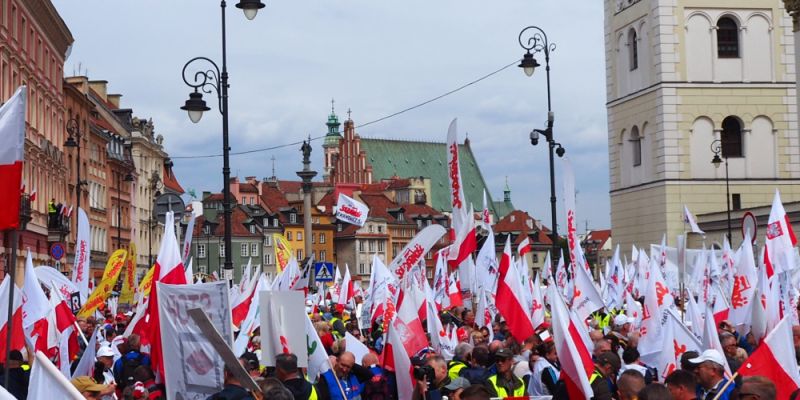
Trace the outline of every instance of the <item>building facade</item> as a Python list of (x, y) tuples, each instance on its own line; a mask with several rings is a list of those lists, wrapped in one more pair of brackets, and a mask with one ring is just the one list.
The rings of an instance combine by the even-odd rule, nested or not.
[[(754, 0), (745, 2), (652, 0), (605, 0), (605, 34), (607, 85), (608, 141), (612, 229), (615, 241), (624, 248), (659, 243), (665, 232), (669, 242), (684, 231), (682, 215), (684, 204), (696, 215), (725, 210), (728, 200), (734, 209), (769, 205), (776, 188), (781, 191), (784, 201), (800, 200), (800, 145), (798, 137), (794, 38), (791, 20), (779, 0)], [(720, 169), (711, 164), (716, 152), (725, 161)], [(726, 169), (732, 195), (726, 200)]]

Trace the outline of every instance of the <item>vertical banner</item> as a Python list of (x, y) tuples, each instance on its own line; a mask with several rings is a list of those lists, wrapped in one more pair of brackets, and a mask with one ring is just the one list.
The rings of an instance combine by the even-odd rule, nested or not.
[(87, 215), (83, 209), (79, 207), (78, 211), (77, 230), (77, 237), (75, 247), (75, 253), (72, 274), (72, 282), (78, 287), (81, 301), (83, 304), (89, 296), (89, 286), (90, 272), (89, 268), (90, 258), (90, 229)]
[(123, 283), (119, 298), (119, 304), (133, 304), (136, 287), (135, 277), (136, 275), (137, 255), (135, 243), (130, 243), (128, 258), (126, 264), (125, 274), (123, 277)]
[(259, 305), (260, 309), (262, 346), (261, 365), (274, 366), (276, 354), (291, 353), (296, 354), (298, 361), (298, 367), (308, 368), (308, 344), (305, 336), (297, 333), (305, 331), (305, 325), (303, 319), (297, 316), (305, 314), (304, 293), (299, 291), (262, 291), (259, 295)]
[(582, 250), (577, 232), (576, 205), (575, 192), (575, 178), (572, 166), (568, 157), (562, 158), (563, 166), (563, 193), (566, 212), (568, 246), (570, 253), (572, 267), (583, 266), (589, 271), (589, 267)]
[(200, 329), (188, 313), (189, 309), (200, 308), (206, 312), (212, 323), (231, 347), (233, 340), (231, 314), (226, 281), (191, 285), (171, 285), (158, 282), (158, 302), (163, 354), (165, 360), (164, 369), (167, 399), (202, 400), (223, 389), (223, 374), (224, 360), (214, 347), (205, 337)]
[(155, 271), (155, 266), (151, 266), (150, 268), (142, 279), (142, 280), (139, 284), (137, 291), (143, 298), (149, 296), (150, 290), (152, 287), (154, 271)]
[(106, 301), (114, 287), (123, 268), (128, 254), (126, 250), (119, 249), (112, 254), (107, 263), (100, 284), (94, 290), (83, 306), (78, 316), (87, 317), (93, 314), (96, 309)]
[(182, 252), (182, 262), (184, 266), (188, 265), (189, 257), (191, 249), (191, 244), (193, 236), (193, 232), (196, 218), (194, 212), (191, 212), (191, 218), (188, 224), (184, 238)]
[(279, 234), (273, 234), (273, 244), (275, 255), (277, 273), (279, 273), (288, 265), (289, 261), (292, 257), (293, 251), (291, 245), (283, 235)]

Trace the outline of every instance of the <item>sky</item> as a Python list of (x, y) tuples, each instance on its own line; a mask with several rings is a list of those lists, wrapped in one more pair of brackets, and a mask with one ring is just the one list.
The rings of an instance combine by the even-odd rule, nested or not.
[[(547, 117), (547, 88), (544, 67), (528, 78), (516, 64), (439, 100), (368, 126), (360, 126), (441, 95), (520, 60), (524, 52), (518, 41), (520, 30), (533, 24), (543, 29), (557, 47), (551, 54), (551, 86), (555, 139), (564, 146), (576, 172), (578, 230), (610, 228), (610, 219), (602, 1), (565, 2), (561, 0), (453, 0), (388, 2), (369, 0), (267, 0), (255, 19), (249, 22), (231, 0), (226, 8), (231, 152), (273, 147), (324, 135), (332, 98), (341, 122), (345, 120), (349, 109), (360, 136), (445, 142), (449, 122), (457, 117), (460, 141), (467, 136), (494, 200), (501, 200), (507, 178), (514, 205), (550, 226), (548, 153), (546, 145), (531, 146), (528, 135), (533, 128), (544, 129)], [(222, 190), (222, 158), (183, 158), (222, 153), (222, 123), (214, 94), (203, 97), (212, 109), (195, 125), (180, 108), (191, 90), (180, 76), (184, 63), (196, 56), (207, 56), (221, 65), (221, 31), (219, 2), (212, 0), (147, 0), (125, 1), (89, 0), (52, 0), (76, 40), (64, 68), (66, 75), (83, 74), (94, 80), (107, 80), (109, 93), (122, 93), (122, 108), (132, 108), (136, 117), (153, 119), (156, 133), (163, 135), (165, 148), (175, 163), (174, 170), (183, 187), (197, 192)], [(297, 180), (296, 172), (302, 168), (299, 145), (231, 157), (231, 175), (271, 177), (273, 156), (278, 178)], [(559, 231), (565, 230), (560, 163), (556, 160)], [(313, 141), (312, 167), (322, 175), (322, 141)], [(481, 199), (467, 199), (480, 208)], [(535, 56), (544, 65), (542, 53)]]

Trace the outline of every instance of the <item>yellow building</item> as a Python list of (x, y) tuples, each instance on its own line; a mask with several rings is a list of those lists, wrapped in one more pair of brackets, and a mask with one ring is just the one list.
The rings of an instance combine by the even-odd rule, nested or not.
[[(682, 217), (684, 204), (696, 215), (726, 210), (726, 165), (730, 186), (730, 200), (733, 210), (770, 204), (776, 187), (785, 202), (800, 200), (800, 145), (797, 132), (797, 101), (794, 40), (791, 20), (780, 0), (605, 0), (605, 15), (609, 170), (610, 174), (611, 218), (615, 241), (624, 249), (660, 242), (663, 232), (671, 243), (685, 230)], [(718, 169), (711, 164), (716, 150), (723, 161)]]

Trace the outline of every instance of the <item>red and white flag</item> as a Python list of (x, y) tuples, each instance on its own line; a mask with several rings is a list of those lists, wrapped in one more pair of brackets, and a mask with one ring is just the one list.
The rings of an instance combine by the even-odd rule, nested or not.
[(364, 204), (342, 193), (339, 193), (336, 208), (335, 217), (341, 221), (354, 225), (363, 226), (366, 222), (369, 212), (369, 208)]
[[(713, 312), (711, 308), (707, 307), (704, 320), (702, 343), (703, 349), (715, 349), (721, 354), (725, 354), (718, 336), (717, 325), (714, 320)], [(732, 376), (731, 370), (726, 360), (723, 366), (728, 377)]]
[(575, 193), (576, 193), (574, 172), (569, 157), (562, 158), (563, 168), (562, 174), (565, 205), (567, 216), (567, 236), (571, 259), (571, 267), (575, 268), (580, 265), (588, 271), (589, 267), (588, 263), (584, 255), (577, 232), (576, 206)]
[(554, 343), (561, 362), (560, 378), (565, 382), (569, 399), (588, 399), (593, 397), (593, 392), (589, 379), (594, 370), (594, 366), (590, 352), (580, 332), (585, 327), (576, 325), (572, 319), (561, 295), (556, 289), (555, 285), (549, 285), (548, 290), (548, 297), (550, 301), (552, 316), (552, 326)]
[(448, 256), (448, 263), (453, 269), (459, 265), (477, 249), (474, 219), (472, 212), (468, 212), (466, 207), (467, 203), (464, 193), (460, 171), (457, 126), (457, 119), (453, 119), (448, 129), (447, 142), (448, 176), (449, 188), (452, 211), (452, 228), (451, 235), (453, 239)]
[(462, 298), (461, 291), (460, 283), (458, 277), (456, 273), (451, 273), (449, 279), (448, 288), (447, 292), (448, 296), (449, 306), (450, 308), (459, 307), (463, 306), (464, 303)]
[(526, 236), (520, 243), (518, 246), (518, 255), (520, 259), (524, 257), (525, 255), (531, 251), (531, 244), (529, 239), (530, 238)]
[(37, 189), (35, 185), (29, 196), (29, 198), (31, 202), (35, 202), (37, 197)]
[(389, 328), (387, 331), (387, 344), (382, 354), (383, 359), (382, 363), (385, 368), (390, 371), (394, 371), (396, 376), (398, 392), (398, 400), (411, 400), (413, 395), (413, 391), (415, 384), (412, 373), (411, 359), (415, 354), (409, 352), (405, 345), (402, 334), (403, 330), (402, 323), (396, 319), (394, 322), (389, 324)]
[(69, 306), (56, 288), (55, 282), (52, 282), (50, 302), (52, 308), (52, 312), (49, 317), (49, 325), (50, 335), (54, 335), (58, 337), (57, 345), (58, 347), (57, 366), (65, 376), (70, 377), (71, 373), (70, 369), (71, 363), (77, 356), (80, 349), (78, 341), (77, 321)]
[(77, 231), (77, 236), (75, 248), (75, 254), (72, 275), (72, 282), (78, 287), (82, 304), (86, 301), (89, 295), (90, 271), (90, 255), (91, 251), (90, 242), (90, 229), (88, 217), (83, 209), (79, 207), (78, 212)]
[(50, 311), (50, 305), (47, 297), (42, 289), (40, 284), (34, 271), (30, 249), (28, 249), (28, 253), (26, 259), (22, 297), (23, 329), (28, 337), (32, 338), (36, 337), (34, 344), (37, 350), (46, 351), (56, 343), (48, 343), (48, 320), (46, 318)]
[(498, 273), (497, 269), (498, 265), (496, 254), (494, 235), (491, 226), (486, 225), (488, 232), (485, 240), (475, 260), (476, 270), (476, 284), (479, 293), (481, 289), (491, 292), (495, 291)]
[[(0, 285), (0, 325), (0, 343), (5, 344), (9, 335), (11, 335), (11, 350), (21, 350), (25, 345), (23, 325), (22, 297), (19, 289), (14, 291), (12, 314), (10, 319), (8, 313), (8, 302), (10, 298), (9, 293), (11, 289), (10, 285), (15, 284), (10, 280), (10, 275), (7, 274)], [(6, 360), (6, 345), (0, 346), (0, 360)], [(11, 323), (11, 328), (8, 323)]]
[(690, 230), (693, 233), (702, 234), (700, 235), (705, 235), (705, 232), (700, 229), (697, 223), (695, 216), (689, 211), (687, 206), (684, 204), (684, 222), (689, 224)]
[(405, 274), (414, 266), (424, 260), (424, 256), (443, 235), (447, 232), (445, 228), (437, 224), (432, 224), (419, 232), (403, 249), (393, 260), (389, 266), (389, 270), (394, 273), (398, 280), (402, 280)]
[[(375, 322), (379, 317), (383, 317), (389, 307), (394, 311), (394, 305), (399, 289), (397, 280), (376, 254), (373, 258), (372, 268), (369, 285), (367, 289), (367, 297), (363, 306), (369, 313), (369, 325)], [(394, 317), (393, 312), (389, 317), (384, 320), (387, 322)]]
[(530, 318), (525, 306), (525, 301), (523, 297), (523, 288), (519, 279), (519, 275), (511, 260), (510, 236), (506, 242), (500, 263), (496, 297), (496, 305), (498, 310), (506, 321), (509, 331), (519, 343), (522, 343), (535, 333)]
[(531, 319), (534, 329), (538, 328), (541, 324), (545, 322), (545, 317), (544, 302), (543, 295), (541, 289), (540, 274), (537, 273), (534, 279), (532, 284), (533, 288), (532, 295), (532, 308)]
[(11, 98), (0, 107), (0, 193), (4, 193), (0, 198), (0, 230), (12, 230), (19, 228), (19, 213), (21, 193), (18, 188), (23, 187), (22, 176), (24, 156), (26, 99), (27, 95), (26, 86), (20, 86)]
[(653, 353), (660, 352), (662, 348), (663, 332), (662, 328), (665, 321), (663, 315), (674, 302), (673, 299), (661, 273), (657, 260), (654, 258), (650, 260), (649, 269), (644, 274), (647, 280), (647, 285), (644, 294), (645, 299), (644, 304), (640, 337), (638, 348), (645, 362)]
[(58, 399), (81, 400), (85, 398), (59, 371), (50, 361), (46, 355), (41, 352), (36, 352), (35, 357), (35, 362), (32, 363), (28, 393), (28, 397), (34, 399)]
[(246, 317), (247, 317), (256, 294), (256, 288), (261, 280), (261, 272), (259, 267), (257, 267), (256, 272), (252, 278), (247, 280), (247, 287), (241, 292), (240, 292), (236, 298), (232, 300), (232, 305), (231, 309), (232, 313), (232, 322), (234, 326), (239, 327)]
[(764, 258), (767, 275), (770, 279), (773, 275), (795, 268), (795, 257), (793, 248), (797, 243), (797, 239), (793, 231), (792, 226), (782, 204), (779, 191), (776, 190), (766, 230), (766, 248)]
[(574, 272), (574, 289), (572, 305), (572, 309), (581, 320), (585, 320), (594, 312), (604, 307), (604, 302), (602, 297), (593, 283), (588, 271), (582, 268), (576, 268)]
[(784, 318), (766, 338), (762, 344), (747, 358), (738, 371), (740, 376), (763, 376), (775, 384), (778, 399), (788, 399), (792, 393), (800, 387), (800, 375), (797, 367), (795, 350), (793, 343), (792, 327), (788, 318)]
[[(174, 230), (174, 224), (166, 224), (159, 251), (154, 268), (153, 283), (150, 294), (147, 312), (149, 316), (147, 333), (151, 349), (150, 353), (154, 371), (158, 374), (163, 374), (163, 357), (162, 342), (159, 315), (157, 282), (168, 284), (187, 284), (179, 246)], [(165, 221), (173, 221), (173, 212), (166, 212)]]
[(346, 265), (344, 277), (341, 284), (339, 294), (337, 301), (337, 304), (344, 305), (348, 304), (352, 300), (354, 296), (354, 285), (351, 276), (349, 266)]
[(753, 304), (756, 299), (754, 298), (758, 277), (755, 265), (755, 260), (749, 232), (746, 232), (739, 251), (739, 256), (734, 268), (731, 300), (730, 321), (742, 335), (749, 332)]

